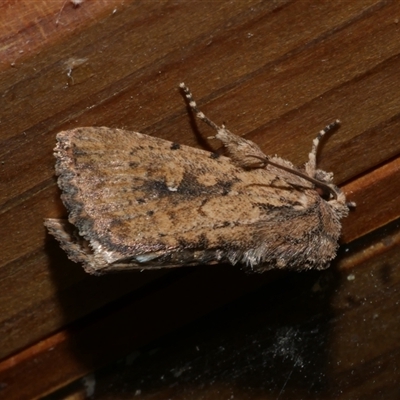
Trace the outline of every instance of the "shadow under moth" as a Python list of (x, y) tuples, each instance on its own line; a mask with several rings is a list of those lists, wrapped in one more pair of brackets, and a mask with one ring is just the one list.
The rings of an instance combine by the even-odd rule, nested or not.
[(341, 218), (346, 216), (352, 203), (347, 203), (344, 193), (332, 183), (333, 174), (316, 169), (316, 154), (321, 138), (330, 130), (338, 125), (339, 121), (330, 124), (314, 139), (308, 162), (299, 170), (292, 163), (276, 156), (266, 156), (256, 144), (233, 134), (223, 126), (216, 125), (199, 110), (188, 88), (182, 82), (181, 86), (190, 106), (199, 118), (216, 130), (215, 138), (222, 142), (226, 151), (226, 157), (139, 133), (101, 127), (84, 127), (58, 133), (55, 151), (58, 184), (62, 191), (62, 200), (69, 213), (68, 221), (60, 219), (45, 219), (45, 225), (73, 261), (81, 263), (87, 272), (95, 274), (120, 270), (166, 268), (190, 265), (225, 263), (238, 264), (251, 271), (260, 272), (274, 268), (301, 270), (326, 268), (335, 256), (341, 229)]

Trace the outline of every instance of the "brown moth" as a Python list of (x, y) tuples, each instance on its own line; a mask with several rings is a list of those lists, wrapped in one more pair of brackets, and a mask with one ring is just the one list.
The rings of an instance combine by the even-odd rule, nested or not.
[(197, 107), (188, 88), (182, 82), (181, 87), (197, 116), (217, 131), (215, 138), (222, 142), (227, 152), (227, 157), (135, 132), (106, 128), (85, 127), (59, 132), (55, 152), (58, 184), (62, 191), (62, 200), (69, 213), (68, 220), (46, 219), (45, 225), (73, 261), (81, 263), (87, 272), (97, 274), (112, 271), (134, 269), (148, 269), (229, 262), (234, 265), (239, 264), (252, 271), (260, 272), (274, 268), (282, 268), (298, 270), (324, 269), (335, 256), (341, 229), (341, 219), (348, 214), (351, 203), (347, 203), (344, 193), (332, 183), (333, 174), (316, 169), (316, 154), (320, 139), (340, 121), (327, 126), (314, 140), (308, 161), (302, 169), (295, 168), (290, 162), (275, 156), (266, 156), (256, 144), (233, 134), (223, 126), (218, 126), (208, 119)]

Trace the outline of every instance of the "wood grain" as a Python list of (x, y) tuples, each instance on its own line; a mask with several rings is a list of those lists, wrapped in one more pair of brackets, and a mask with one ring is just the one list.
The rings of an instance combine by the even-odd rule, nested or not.
[[(305, 398), (332, 399), (373, 399), (377, 398), (396, 399), (398, 392), (399, 373), (398, 328), (399, 320), (398, 311), (400, 275), (397, 266), (400, 255), (400, 235), (395, 223), (349, 245), (348, 256), (340, 258), (333, 269), (318, 273), (288, 275), (275, 281), (173, 334), (163, 338), (87, 377), (95, 384), (95, 397), (102, 400), (130, 398), (145, 399), (184, 399), (203, 398), (217, 400), (222, 398), (249, 399)], [(88, 395), (83, 381), (77, 381), (54, 394), (51, 400)]]
[[(35, 2), (4, 0), (0, 6), (0, 110), (0, 235), (2, 244), (0, 255), (0, 358), (0, 381), (7, 398), (29, 398), (49, 393), (94, 369), (256, 288), (274, 278), (274, 273), (258, 280), (222, 266), (211, 270), (118, 275), (98, 278), (85, 275), (79, 266), (70, 262), (43, 228), (43, 217), (65, 217), (55, 182), (53, 150), (57, 131), (80, 126), (107, 126), (137, 131), (198, 147), (212, 148), (217, 144), (204, 142), (210, 131), (192, 118), (177, 87), (182, 80), (190, 87), (203, 111), (217, 123), (225, 122), (230, 130), (254, 141), (268, 154), (276, 154), (299, 165), (306, 161), (312, 139), (323, 126), (337, 118), (342, 120), (342, 128), (327, 139), (319, 156), (321, 169), (335, 172), (335, 180), (359, 206), (344, 222), (343, 242), (351, 248), (353, 242), (399, 218), (400, 88), (400, 5), (397, 1), (361, 0), (342, 2), (292, 0), (232, 2), (106, 1), (86, 1), (77, 8), (67, 1), (59, 17), (64, 0)], [(161, 289), (171, 285), (180, 299), (187, 293), (199, 295), (195, 278), (199, 273), (205, 282), (217, 282), (224, 287), (234, 285), (230, 290), (216, 290), (207, 302), (199, 301), (196, 309), (174, 316), (164, 309), (165, 317), (157, 327), (150, 322), (151, 304), (169, 294)], [(112, 324), (141, 315), (141, 324), (130, 343), (122, 339), (117, 350), (104, 344), (110, 328), (105, 325), (115, 313)], [(77, 332), (91, 332), (95, 339), (87, 358), (83, 357)], [(131, 308), (123, 303), (127, 296), (136, 305)], [(136, 296), (147, 300), (135, 303)], [(352, 268), (362, 268), (362, 262)], [(52, 366), (61, 365), (56, 372)]]

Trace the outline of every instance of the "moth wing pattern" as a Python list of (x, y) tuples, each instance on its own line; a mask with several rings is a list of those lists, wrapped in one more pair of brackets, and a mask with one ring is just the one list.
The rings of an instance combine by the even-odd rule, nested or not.
[[(228, 262), (245, 266), (249, 270), (260, 272), (273, 268), (289, 268), (299, 270), (311, 268), (323, 269), (335, 255), (341, 227), (340, 220), (342, 216), (330, 202), (323, 199), (310, 182), (273, 165), (248, 169), (236, 165), (230, 158), (135, 132), (106, 128), (89, 128), (85, 127), (61, 132), (57, 135), (56, 158), (56, 172), (64, 203), (69, 213), (69, 222), (75, 230), (65, 220), (47, 219), (45, 223), (72, 260), (82, 263), (87, 272), (98, 274), (115, 270), (158, 268)], [(296, 169), (291, 163), (278, 157), (269, 157), (272, 162), (290, 169)]]

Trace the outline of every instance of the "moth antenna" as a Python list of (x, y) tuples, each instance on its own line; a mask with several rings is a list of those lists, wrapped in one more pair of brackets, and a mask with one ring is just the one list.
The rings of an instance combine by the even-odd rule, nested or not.
[[(306, 174), (289, 167), (270, 161), (267, 157), (260, 157), (256, 155), (248, 155), (261, 160), (265, 163), (265, 165), (269, 164), (277, 168), (281, 169), (298, 176), (312, 183), (316, 186), (326, 191), (331, 193), (337, 200), (339, 193), (338, 192), (334, 186), (314, 178)], [(354, 205), (355, 207), (355, 202)]]
[(224, 126), (220, 127), (217, 125), (207, 117), (205, 115), (202, 111), (200, 111), (195, 100), (194, 99), (192, 94), (189, 88), (182, 82), (179, 86), (183, 90), (188, 101), (188, 103), (191, 108), (195, 113), (198, 118), (203, 121), (207, 124), (214, 129), (218, 131), (225, 128)]
[(313, 143), (311, 151), (309, 154), (309, 161), (306, 163), (305, 168), (307, 173), (310, 177), (314, 177), (316, 172), (316, 160), (317, 156), (318, 148), (322, 139), (326, 134), (334, 129), (336, 129), (340, 124), (340, 120), (336, 119), (336, 120), (328, 125), (318, 133), (317, 137), (313, 140)]
[[(247, 141), (233, 134), (225, 128), (224, 124), (220, 127), (208, 118), (198, 107), (189, 88), (182, 82), (179, 86), (183, 90), (191, 108), (196, 114), (196, 116), (217, 131), (217, 135), (209, 138), (216, 138), (222, 141), (227, 148), (232, 142), (236, 147), (240, 142), (243, 146), (244, 142), (251, 147), (247, 148), (251, 151), (246, 154), (246, 158), (251, 157), (261, 160), (265, 165), (269, 164), (305, 179), (324, 190), (331, 193), (337, 200), (339, 195), (338, 191), (331, 185), (315, 178), (316, 166), (316, 156), (319, 144), (325, 134), (339, 126), (340, 122), (338, 119), (328, 125), (318, 133), (318, 135), (313, 141), (312, 149), (309, 155), (309, 160), (305, 167), (306, 171), (304, 173), (282, 165), (273, 162), (268, 159), (255, 144), (250, 141)], [(252, 164), (246, 165), (244, 167), (251, 168)]]

